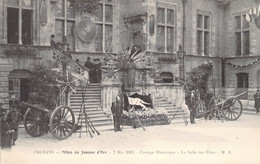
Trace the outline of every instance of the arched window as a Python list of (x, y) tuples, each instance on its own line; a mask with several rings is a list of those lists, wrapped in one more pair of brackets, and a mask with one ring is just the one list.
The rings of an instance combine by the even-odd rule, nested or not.
[(161, 80), (162, 78), (163, 83), (173, 83), (174, 81), (174, 77), (172, 73), (170, 72), (162, 72), (160, 75)]

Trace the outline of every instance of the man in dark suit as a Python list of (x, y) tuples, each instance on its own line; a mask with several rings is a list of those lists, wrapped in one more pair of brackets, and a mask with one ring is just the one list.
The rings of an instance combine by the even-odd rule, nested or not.
[(87, 61), (86, 61), (84, 66), (88, 68), (89, 70), (89, 77), (90, 83), (93, 83), (94, 78), (93, 75), (94, 75), (93, 68), (93, 64), (90, 57), (87, 57)]
[(258, 93), (254, 94), (254, 98), (255, 102), (256, 113), (259, 113), (260, 103), (260, 90), (258, 89), (257, 88), (257, 92)]
[(58, 49), (59, 49), (59, 44), (55, 42), (55, 35), (53, 33), (51, 36), (51, 40), (50, 45), (55, 48)]
[(116, 97), (116, 102), (113, 102), (111, 108), (112, 116), (113, 114), (114, 128), (115, 132), (120, 131), (122, 131), (120, 127), (122, 112), (122, 107), (119, 96)]
[(95, 60), (94, 58), (93, 67), (93, 73), (94, 83), (100, 83), (101, 81), (101, 70), (100, 70), (102, 63), (101, 65), (100, 59), (96, 58)]
[(190, 122), (191, 124), (195, 124), (196, 107), (196, 98), (195, 91), (193, 90), (191, 90), (191, 92), (184, 95), (186, 95), (185, 100), (186, 98), (186, 104), (187, 104), (190, 111)]

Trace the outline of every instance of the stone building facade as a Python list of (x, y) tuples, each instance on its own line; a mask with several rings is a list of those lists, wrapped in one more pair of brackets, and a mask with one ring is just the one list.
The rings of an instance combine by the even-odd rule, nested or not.
[[(69, 0), (2, 0), (0, 4), (0, 48), (0, 99), (8, 105), (11, 100), (21, 100), (21, 93), (26, 86), (26, 79), (30, 78), (29, 71), (39, 64), (47, 64), (51, 62), (53, 49), (50, 45), (50, 36), (54, 33), (57, 42), (64, 42), (63, 36), (66, 36), (70, 51), (73, 57), (79, 59), (80, 63), (84, 64), (88, 57), (102, 59), (106, 58), (105, 53), (114, 53), (121, 49), (125, 49), (132, 45), (137, 45), (145, 53), (148, 64), (157, 70), (157, 76), (147, 84), (146, 94), (152, 93), (154, 97), (158, 96), (167, 97), (176, 105), (183, 96), (183, 91), (174, 79), (182, 75), (182, 71), (188, 72), (202, 63), (206, 60), (212, 60), (214, 63), (213, 76), (216, 80), (216, 88), (219, 93), (229, 96), (245, 91), (249, 91), (245, 98), (251, 99), (254, 91), (260, 87), (260, 75), (258, 59), (260, 51), (259, 42), (260, 29), (255, 26), (254, 21), (249, 22), (245, 21), (246, 15), (251, 9), (256, 8), (258, 4), (257, 0), (155, 0), (100, 0), (96, 15), (76, 12), (70, 5)], [(102, 80), (103, 107), (108, 107), (120, 90), (120, 82), (117, 75), (109, 81), (104, 81), (105, 74), (103, 71)], [(85, 20), (90, 24), (94, 25), (95, 37), (85, 37), (79, 34), (79, 23)], [(137, 87), (142, 90), (142, 70), (140, 69), (136, 77)], [(33, 51), (20, 51), (24, 47), (30, 47)], [(208, 86), (212, 86), (210, 78)], [(38, 53), (33, 53), (36, 48)]]

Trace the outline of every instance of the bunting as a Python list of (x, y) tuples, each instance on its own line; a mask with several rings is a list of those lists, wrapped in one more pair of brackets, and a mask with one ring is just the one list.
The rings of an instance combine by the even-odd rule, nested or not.
[(240, 65), (232, 64), (231, 62), (227, 61), (225, 63), (233, 67), (238, 68), (246, 68), (254, 65), (258, 63), (259, 59), (258, 57), (256, 60), (251, 63), (244, 65)]

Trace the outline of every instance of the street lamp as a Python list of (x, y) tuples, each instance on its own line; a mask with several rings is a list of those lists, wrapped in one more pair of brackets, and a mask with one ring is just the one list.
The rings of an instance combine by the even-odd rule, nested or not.
[(182, 45), (179, 45), (179, 50), (177, 51), (178, 57), (179, 57), (181, 62), (180, 62), (182, 65), (182, 73), (180, 70), (180, 77), (184, 78), (181, 80), (185, 81), (185, 67), (184, 63), (185, 65), (184, 60), (184, 54), (183, 50)]

